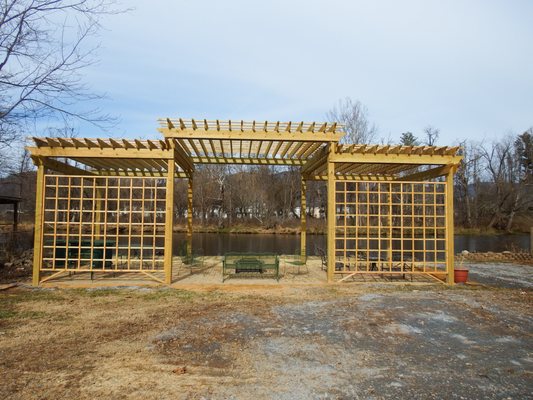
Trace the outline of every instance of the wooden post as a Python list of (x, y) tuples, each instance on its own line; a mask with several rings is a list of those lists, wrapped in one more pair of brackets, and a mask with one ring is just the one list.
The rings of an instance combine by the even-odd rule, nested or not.
[(335, 194), (335, 165), (330, 159), (334, 153), (336, 144), (332, 142), (329, 146), (327, 161), (327, 277), (328, 283), (334, 282), (335, 260), (336, 257), (335, 250), (336, 205), (335, 202), (336, 197)]
[(301, 226), (300, 233), (301, 261), (305, 263), (306, 257), (306, 183), (305, 179), (301, 176), (301, 197), (300, 214), (300, 218)]
[(40, 159), (37, 166), (36, 189), (35, 225), (34, 223), (34, 248), (33, 271), (32, 282), (33, 286), (38, 286), (40, 282), (40, 272), (42, 260), (43, 231), (44, 201), (44, 165)]
[(454, 284), (454, 200), (453, 202), (454, 191), (453, 187), (454, 183), (453, 179), (454, 175), (454, 168), (451, 168), (446, 176), (446, 255), (447, 277), (447, 282), (450, 286)]
[(187, 199), (187, 254), (188, 258), (192, 256), (192, 246), (193, 224), (193, 180), (191, 176), (188, 180)]
[(173, 250), (173, 232), (174, 210), (174, 185), (175, 163), (174, 159), (169, 159), (168, 162), (167, 180), (166, 184), (165, 229), (164, 260), (165, 282), (167, 284), (172, 284), (172, 272)]

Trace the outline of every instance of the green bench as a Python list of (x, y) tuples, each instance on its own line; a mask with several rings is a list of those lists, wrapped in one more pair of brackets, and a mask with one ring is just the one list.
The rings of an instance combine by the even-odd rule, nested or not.
[[(77, 268), (79, 259), (81, 265), (92, 267), (94, 269), (110, 268), (112, 265), (112, 259), (115, 248), (115, 240), (96, 240), (72, 238), (67, 241), (64, 239), (57, 239), (55, 242), (55, 268)], [(54, 246), (54, 241), (46, 241), (45, 245), (50, 246)]]
[(262, 275), (267, 273), (279, 281), (279, 259), (276, 254), (268, 253), (227, 253), (223, 259), (223, 275), (222, 280), (223, 282), (232, 275), (245, 274), (258, 274)]

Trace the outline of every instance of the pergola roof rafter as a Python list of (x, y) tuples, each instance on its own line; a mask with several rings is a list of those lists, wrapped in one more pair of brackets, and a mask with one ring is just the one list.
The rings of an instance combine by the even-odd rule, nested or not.
[[(164, 138), (159, 140), (80, 138), (34, 138), (35, 147), (30, 148), (32, 156), (50, 160), (47, 165), (66, 171), (76, 167), (58, 160), (62, 158), (71, 159), (88, 167), (88, 173), (158, 173), (166, 171), (168, 167), (168, 160), (174, 160), (177, 175), (183, 174), (189, 177), (197, 164), (235, 164), (300, 166), (302, 175), (307, 179), (323, 179), (328, 169), (328, 163), (335, 164), (335, 179), (351, 179), (356, 176), (372, 177), (383, 176), (389, 179), (402, 179), (407, 171), (416, 170), (409, 176), (413, 179), (433, 178), (447, 173), (449, 165), (456, 166), (462, 158), (457, 155), (459, 147), (438, 146), (364, 145), (352, 144), (348, 145), (336, 144), (344, 133), (341, 125), (335, 123), (262, 121), (250, 121), (175, 119), (166, 118), (159, 121)], [(417, 172), (417, 167), (423, 165), (433, 165), (432, 170)], [(333, 151), (327, 150), (334, 145)]]
[(166, 118), (159, 120), (160, 126), (159, 130), (167, 139), (186, 144), (188, 153), (194, 158), (220, 160), (225, 158), (224, 163), (237, 158), (252, 160), (253, 159), (262, 159), (253, 163), (280, 165), (280, 160), (293, 159), (305, 160), (309, 158), (320, 148), (325, 147), (329, 143), (336, 143), (344, 134), (342, 126), (335, 123), (298, 122), (262, 121), (200, 120), (179, 118), (175, 119)]

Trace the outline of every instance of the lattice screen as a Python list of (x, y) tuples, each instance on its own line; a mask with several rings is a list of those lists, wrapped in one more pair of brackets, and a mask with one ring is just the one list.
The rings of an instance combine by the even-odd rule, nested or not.
[(133, 178), (125, 177), (100, 177), (45, 175), (43, 227), (43, 262), (41, 270), (113, 271), (143, 271), (150, 272), (163, 270), (166, 180), (146, 177)]
[(446, 182), (370, 182), (366, 181), (344, 182), (336, 181), (336, 230), (335, 235), (336, 273), (396, 273), (400, 274), (417, 273), (446, 273)]

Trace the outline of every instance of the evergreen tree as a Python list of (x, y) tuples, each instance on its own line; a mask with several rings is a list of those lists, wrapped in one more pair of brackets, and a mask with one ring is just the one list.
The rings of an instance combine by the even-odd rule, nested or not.
[(412, 132), (408, 131), (401, 134), (401, 136), (400, 143), (405, 146), (415, 146), (419, 145), (419, 140)]

